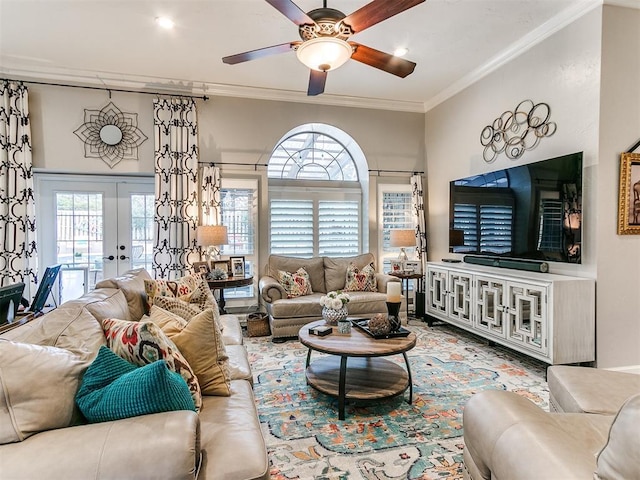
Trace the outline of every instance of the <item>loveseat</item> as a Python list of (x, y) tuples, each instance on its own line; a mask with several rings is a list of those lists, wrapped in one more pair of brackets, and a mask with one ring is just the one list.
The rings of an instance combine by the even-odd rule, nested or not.
[[(399, 278), (376, 271), (374, 254), (367, 253), (362, 255), (347, 257), (324, 257), (302, 258), (274, 255), (270, 255), (264, 273), (259, 282), (259, 290), (268, 314), (271, 332), (275, 341), (297, 337), (300, 327), (308, 323), (322, 318), (322, 307), (319, 299), (327, 293), (333, 291), (344, 290), (347, 277), (347, 269), (356, 269), (362, 271), (369, 266), (375, 273), (375, 291), (348, 291), (350, 301), (347, 308), (350, 316), (371, 315), (378, 313), (387, 313), (386, 296), (388, 282), (400, 282)], [(283, 272), (293, 274), (302, 268), (305, 270), (309, 277), (312, 293), (291, 297), (279, 279)], [(406, 322), (405, 301), (403, 296), (400, 311), (401, 318)]]
[(468, 480), (533, 479), (566, 480), (578, 479), (613, 480), (640, 479), (640, 375), (573, 366), (550, 366), (547, 373), (550, 395), (551, 413), (546, 412), (524, 397), (512, 392), (497, 390), (484, 391), (473, 395), (466, 405), (463, 414), (464, 443), (464, 478)]
[[(252, 377), (238, 319), (232, 315), (223, 315), (219, 318), (225, 350), (228, 357), (229, 396), (203, 394), (199, 414), (192, 410), (167, 411), (96, 423), (87, 423), (79, 413), (73, 399), (81, 382), (107, 342), (101, 321), (109, 318), (135, 322), (140, 326), (150, 318), (144, 316), (144, 279), (150, 278), (145, 271), (133, 271), (125, 276), (101, 282), (95, 290), (75, 300), (66, 302), (47, 314), (6, 332), (0, 336), (0, 437), (0, 477), (10, 479), (63, 478), (68, 480), (79, 479), (246, 479), (269, 478), (269, 463), (252, 392)], [(215, 352), (203, 351), (205, 357)]]

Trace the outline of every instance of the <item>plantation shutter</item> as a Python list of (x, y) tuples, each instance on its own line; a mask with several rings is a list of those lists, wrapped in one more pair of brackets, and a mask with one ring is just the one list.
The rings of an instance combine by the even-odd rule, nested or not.
[(502, 254), (511, 252), (512, 248), (512, 231), (513, 209), (511, 206), (499, 205), (480, 205), (480, 251), (489, 253)]
[(554, 199), (542, 199), (540, 203), (541, 210), (538, 246), (538, 251), (555, 252), (563, 252), (563, 204), (562, 200)]
[(359, 202), (355, 201), (324, 201), (320, 200), (318, 204), (318, 233), (319, 255), (328, 257), (355, 255), (359, 253)]
[(312, 200), (300, 200), (272, 199), (270, 203), (271, 217), (270, 221), (271, 231), (271, 245), (270, 250), (272, 254), (302, 257), (308, 258), (314, 256), (314, 208)]

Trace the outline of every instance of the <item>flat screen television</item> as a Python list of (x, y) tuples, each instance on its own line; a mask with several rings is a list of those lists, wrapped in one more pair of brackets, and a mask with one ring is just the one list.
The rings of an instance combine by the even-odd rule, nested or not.
[(21, 301), (25, 285), (24, 283), (21, 282), (11, 285), (0, 287), (0, 326), (13, 322), (17, 314)]
[(549, 262), (581, 263), (583, 153), (579, 152), (571, 154), (450, 181), (450, 215), (449, 248), (451, 252), (457, 253)]

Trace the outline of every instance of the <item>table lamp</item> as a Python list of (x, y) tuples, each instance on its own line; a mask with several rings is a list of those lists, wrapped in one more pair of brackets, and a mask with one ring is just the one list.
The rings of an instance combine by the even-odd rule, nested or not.
[(415, 247), (416, 243), (416, 229), (395, 229), (390, 231), (390, 247), (401, 247), (398, 259), (401, 262), (406, 262), (408, 258), (404, 247)]
[(206, 254), (210, 260), (214, 260), (219, 259), (219, 255), (220, 251), (218, 247), (228, 244), (228, 240), (227, 227), (220, 225), (205, 225), (197, 227), (196, 235), (197, 245), (202, 247), (206, 247)]

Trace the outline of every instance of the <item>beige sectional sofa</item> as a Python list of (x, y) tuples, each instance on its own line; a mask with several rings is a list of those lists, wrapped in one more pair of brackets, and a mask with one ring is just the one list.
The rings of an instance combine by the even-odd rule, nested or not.
[[(301, 326), (313, 321), (322, 319), (322, 308), (319, 297), (331, 291), (343, 290), (346, 282), (347, 268), (351, 262), (360, 270), (373, 262), (375, 268), (375, 257), (370, 253), (360, 255), (349, 257), (316, 257), (308, 259), (275, 255), (270, 255), (265, 271), (259, 282), (260, 294), (268, 312), (271, 332), (275, 341), (296, 337)], [(387, 313), (386, 294), (388, 282), (399, 282), (399, 278), (379, 272), (376, 268), (376, 278), (377, 292), (367, 291), (348, 292), (351, 299), (348, 305), (348, 311), (350, 316), (371, 315), (378, 313)], [(313, 294), (287, 299), (287, 293), (278, 280), (278, 271), (295, 272), (302, 266), (309, 275)], [(403, 297), (400, 313), (406, 323), (405, 300)]]
[(552, 366), (547, 370), (552, 413), (546, 412), (527, 399), (512, 392), (494, 390), (477, 393), (466, 404), (463, 415), (464, 442), (464, 476), (465, 480), (536, 479), (563, 480), (582, 479), (609, 480), (640, 479), (640, 375), (573, 366)]
[[(79, 420), (77, 412), (70, 418), (63, 418), (64, 406), (69, 407), (69, 398), (63, 398), (66, 387), (76, 388), (83, 373), (106, 341), (100, 321), (106, 317), (133, 321), (141, 319), (139, 289), (103, 288), (141, 284), (137, 274), (104, 281), (99, 288), (77, 299), (63, 304), (52, 312), (2, 334), (0, 338), (0, 433), (4, 439), (13, 434), (15, 441), (0, 445), (0, 477), (10, 479), (50, 478), (71, 480), (100, 479), (248, 479), (269, 478), (269, 462), (252, 392), (252, 377), (238, 319), (232, 315), (221, 316), (226, 351), (230, 359), (231, 396), (203, 396), (201, 412), (181, 410), (89, 424)], [(56, 347), (73, 354), (73, 371), (64, 375), (63, 381), (55, 383), (50, 364), (35, 356), (25, 355), (7, 358), (13, 347), (40, 349), (29, 345)]]

